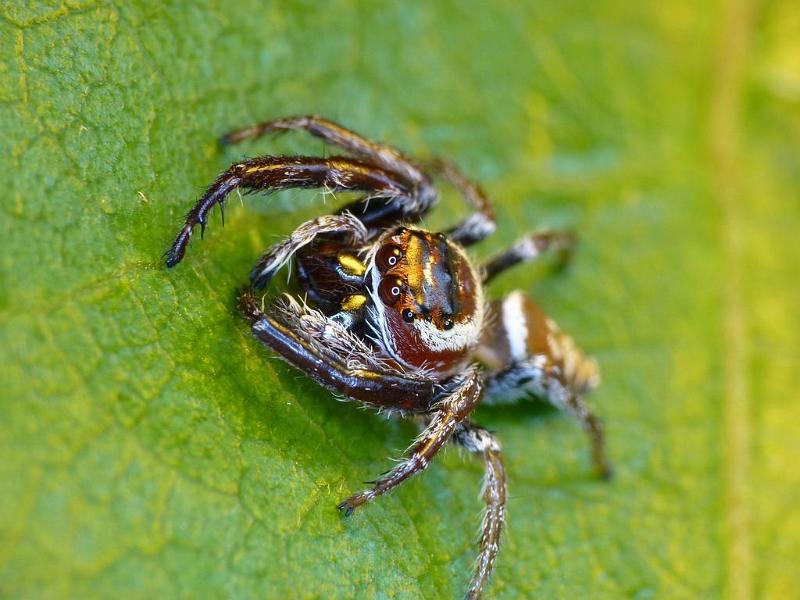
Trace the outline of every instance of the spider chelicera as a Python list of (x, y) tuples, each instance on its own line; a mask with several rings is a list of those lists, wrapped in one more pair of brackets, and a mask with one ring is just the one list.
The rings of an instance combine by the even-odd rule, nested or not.
[[(364, 490), (338, 504), (345, 516), (425, 469), (449, 440), (483, 460), (485, 507), (478, 560), (466, 595), (471, 598), (480, 597), (494, 566), (505, 516), (506, 478), (499, 443), (489, 431), (469, 419), (478, 403), (504, 403), (537, 396), (574, 416), (589, 434), (595, 467), (602, 477), (610, 475), (601, 424), (582, 398), (599, 383), (598, 369), (524, 292), (514, 291), (501, 300), (485, 301), (484, 286), (512, 265), (537, 259), (549, 250), (567, 257), (574, 241), (570, 234), (554, 231), (532, 233), (483, 265), (475, 265), (464, 250), (495, 231), (494, 211), (483, 191), (446, 160), (434, 160), (422, 168), (391, 147), (371, 141), (339, 125), (316, 116), (279, 118), (224, 135), (224, 143), (232, 143), (274, 132), (303, 130), (343, 149), (348, 156), (262, 156), (233, 164), (212, 183), (189, 213), (165, 260), (170, 268), (181, 261), (195, 226), (205, 229), (210, 210), (234, 190), (270, 192), (292, 188), (313, 188), (364, 194), (335, 213), (302, 223), (288, 238), (266, 251), (250, 274), (252, 285), (240, 294), (240, 306), (256, 338), (324, 387), (366, 406), (420, 421), (422, 430), (399, 463)], [(439, 197), (428, 172), (437, 174), (454, 185), (474, 212), (460, 224), (440, 234), (417, 226)], [(253, 290), (264, 288), (274, 275), (291, 260), (301, 296), (282, 295), (265, 309)]]

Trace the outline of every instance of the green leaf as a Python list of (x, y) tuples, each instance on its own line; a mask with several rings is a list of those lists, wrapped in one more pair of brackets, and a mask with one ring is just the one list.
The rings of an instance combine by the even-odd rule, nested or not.
[[(497, 432), (505, 448), (510, 480), (509, 523), (491, 590), (493, 597), (606, 598), (790, 597), (800, 586), (800, 435), (796, 375), (800, 342), (800, 157), (800, 20), (794, 1), (647, 4), (609, 0), (553, 3), (413, 2), (396, 3), (336, 2), (124, 3), (67, 1), (7, 2), (0, 9), (0, 241), (0, 597), (457, 597), (464, 591), (475, 552), (481, 466), (450, 451), (420, 477), (345, 522), (335, 504), (388, 466), (416, 433), (410, 423), (386, 421), (338, 401), (260, 347), (234, 309), (234, 295), (260, 252), (303, 220), (330, 209), (317, 194), (299, 192), (232, 205), (224, 231), (216, 216), (203, 241), (195, 238), (182, 265), (167, 272), (160, 258), (202, 186), (243, 153), (326, 152), (319, 142), (290, 136), (222, 150), (215, 139), (230, 128), (287, 114), (320, 113), (417, 156), (448, 155), (485, 186), (496, 200), (500, 233), (475, 252), (486, 257), (529, 229), (545, 225), (574, 227), (582, 239), (573, 267), (558, 276), (520, 267), (490, 289), (495, 296), (518, 287), (533, 295), (601, 364), (605, 382), (591, 400), (605, 420), (617, 477), (607, 484), (592, 478), (585, 436), (569, 418), (534, 405), (479, 410), (476, 419)], [(450, 224), (459, 204), (449, 191), (431, 226)]]

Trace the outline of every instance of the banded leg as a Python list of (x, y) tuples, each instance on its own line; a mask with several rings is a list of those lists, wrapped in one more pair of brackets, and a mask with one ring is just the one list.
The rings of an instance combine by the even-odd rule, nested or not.
[(508, 249), (492, 259), (484, 265), (484, 284), (488, 282), (507, 269), (517, 264), (535, 260), (547, 252), (556, 251), (560, 253), (560, 262), (565, 263), (569, 260), (576, 239), (572, 233), (561, 231), (543, 231), (531, 234), (521, 239)]
[(545, 355), (538, 355), (514, 365), (487, 378), (485, 404), (495, 404), (517, 400), (524, 396), (535, 396), (572, 415), (579, 423), (590, 439), (592, 461), (595, 469), (601, 478), (607, 479), (612, 476), (613, 470), (606, 454), (604, 430), (600, 420), (586, 403), (582, 395), (575, 392), (560, 367), (552, 365)]
[(460, 194), (466, 203), (472, 207), (475, 212), (457, 226), (447, 232), (450, 238), (465, 246), (481, 241), (493, 233), (496, 228), (495, 213), (488, 197), (479, 185), (464, 175), (451, 161), (440, 158), (430, 162), (431, 168), (447, 180)]
[(261, 288), (266, 286), (278, 270), (284, 266), (298, 250), (314, 241), (318, 235), (327, 234), (338, 234), (343, 236), (355, 247), (359, 247), (365, 243), (367, 238), (367, 230), (359, 220), (349, 214), (324, 216), (306, 222), (301, 225), (285, 240), (271, 247), (259, 260), (251, 272), (250, 278), (254, 287)]
[(472, 453), (480, 456), (484, 462), (485, 468), (483, 495), (486, 506), (483, 519), (480, 541), (480, 551), (473, 576), (467, 594), (467, 598), (476, 599), (481, 597), (483, 589), (491, 574), (499, 549), (499, 544), (504, 522), (507, 494), (505, 470), (502, 459), (500, 445), (490, 432), (480, 426), (465, 420), (458, 425), (453, 436), (453, 441)]
[(387, 170), (400, 176), (406, 181), (422, 191), (421, 196), (426, 197), (425, 191), (433, 194), (431, 201), (435, 196), (430, 180), (419, 167), (414, 164), (400, 152), (390, 146), (374, 142), (336, 123), (315, 115), (287, 117), (260, 123), (228, 133), (221, 138), (222, 143), (231, 144), (276, 132), (294, 131), (304, 131), (327, 142), (340, 147)]
[(441, 393), (441, 383), (408, 375), (387, 366), (384, 359), (360, 339), (349, 333), (345, 327), (288, 296), (278, 299), (269, 310), (264, 311), (251, 290), (245, 289), (239, 295), (239, 308), (252, 326), (253, 335), (291, 365), (301, 370), (323, 387), (379, 410), (419, 413), (427, 413), (431, 405)]
[(201, 236), (205, 229), (209, 212), (217, 203), (224, 211), (224, 202), (228, 194), (236, 189), (242, 189), (249, 193), (262, 191), (267, 192), (293, 188), (323, 188), (333, 191), (367, 191), (372, 196), (388, 198), (408, 197), (412, 190), (395, 175), (383, 169), (361, 161), (340, 157), (321, 158), (300, 156), (292, 157), (279, 157), (263, 156), (233, 165), (216, 179), (188, 213), (183, 227), (176, 237), (169, 251), (165, 254), (167, 267), (171, 267), (181, 262), (195, 226), (201, 225)]
[(407, 451), (407, 457), (395, 467), (374, 481), (372, 487), (354, 495), (339, 504), (338, 508), (347, 516), (351, 515), (355, 509), (394, 488), (425, 468), (449, 439), (458, 426), (472, 411), (480, 401), (482, 389), (481, 376), (476, 366), (472, 365), (463, 376), (459, 376), (455, 388), (440, 401), (433, 410), (426, 427)]

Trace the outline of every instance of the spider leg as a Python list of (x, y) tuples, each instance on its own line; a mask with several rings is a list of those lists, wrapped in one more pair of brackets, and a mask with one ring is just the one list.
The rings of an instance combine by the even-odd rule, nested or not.
[(166, 266), (172, 267), (182, 260), (194, 228), (201, 224), (201, 235), (205, 228), (209, 211), (217, 204), (223, 206), (226, 196), (235, 189), (243, 189), (249, 192), (269, 192), (293, 188), (323, 188), (333, 191), (367, 191), (371, 197), (396, 198), (410, 195), (413, 190), (393, 173), (362, 161), (341, 157), (320, 158), (299, 156), (289, 157), (264, 156), (234, 164), (217, 178), (186, 215), (185, 223), (166, 255)]
[(457, 377), (454, 383), (455, 387), (440, 400), (432, 410), (426, 427), (406, 452), (406, 457), (395, 467), (371, 483), (372, 487), (356, 494), (339, 504), (338, 508), (347, 516), (351, 515), (355, 509), (392, 489), (426, 468), (455, 431), (458, 424), (465, 420), (480, 401), (482, 389), (482, 377), (476, 366), (472, 366), (464, 374)]
[(532, 395), (546, 401), (555, 407), (572, 415), (587, 433), (590, 439), (592, 459), (596, 471), (602, 478), (607, 479), (611, 477), (613, 470), (606, 455), (604, 430), (600, 420), (586, 403), (582, 395), (575, 392), (561, 369), (551, 363), (545, 355), (538, 355), (487, 377), (486, 404), (497, 404), (517, 400), (523, 397)]
[(290, 131), (304, 131), (341, 148), (393, 174), (414, 193), (394, 198), (370, 196), (351, 202), (338, 212), (350, 212), (370, 228), (383, 228), (400, 221), (411, 223), (418, 222), (436, 201), (438, 196), (430, 178), (415, 164), (393, 147), (375, 142), (322, 117), (312, 115), (290, 117), (264, 122), (228, 133), (222, 137), (222, 143), (231, 144), (271, 133)]
[(495, 214), (491, 202), (488, 197), (479, 185), (464, 175), (453, 162), (439, 157), (429, 163), (430, 167), (444, 178), (458, 190), (464, 201), (476, 211), (460, 224), (446, 232), (451, 239), (465, 246), (471, 245), (484, 239), (493, 233), (496, 228)]
[(254, 287), (259, 288), (265, 287), (277, 271), (287, 263), (298, 250), (312, 242), (320, 234), (338, 234), (344, 236), (355, 248), (365, 244), (367, 237), (367, 230), (359, 220), (348, 214), (341, 215), (329, 215), (310, 220), (302, 224), (285, 240), (271, 247), (259, 260), (251, 272), (250, 278)]
[(288, 296), (277, 301), (265, 312), (251, 289), (244, 289), (239, 295), (239, 308), (251, 323), (253, 335), (291, 365), (301, 370), (323, 387), (379, 410), (419, 413), (427, 413), (435, 400), (447, 388), (430, 379), (406, 374), (379, 356), (364, 342), (350, 333), (344, 326)]
[(487, 262), (483, 267), (485, 284), (507, 269), (519, 263), (532, 261), (537, 259), (547, 252), (556, 251), (560, 254), (560, 262), (566, 263), (569, 259), (576, 240), (572, 232), (548, 230), (534, 233), (522, 238), (511, 247)]
[(291, 130), (304, 131), (327, 142), (340, 147), (364, 159), (398, 175), (415, 187), (430, 187), (430, 180), (421, 169), (406, 158), (397, 150), (390, 146), (374, 142), (336, 123), (315, 115), (287, 117), (260, 123), (228, 133), (221, 138), (222, 143), (230, 144), (276, 132), (282, 132)]
[(563, 333), (553, 321), (545, 315), (541, 308), (521, 292), (515, 291), (501, 301), (492, 302), (489, 311), (490, 317), (497, 320), (496, 326), (486, 330), (475, 355), (493, 371), (486, 378), (484, 404), (496, 404), (513, 402), (526, 398), (537, 397), (574, 416), (590, 437), (593, 461), (598, 473), (605, 478), (611, 476), (611, 466), (606, 456), (604, 434), (601, 422), (585, 402), (584, 396), (599, 384), (598, 366), (580, 350), (570, 336)]
[(480, 551), (473, 576), (467, 594), (467, 598), (474, 599), (481, 597), (482, 591), (492, 572), (495, 560), (499, 551), (500, 538), (505, 518), (505, 510), (507, 494), (505, 469), (502, 459), (500, 445), (489, 431), (469, 421), (464, 421), (457, 426), (452, 438), (454, 442), (468, 451), (481, 457), (485, 466), (483, 493), (486, 508), (484, 513), (480, 541)]

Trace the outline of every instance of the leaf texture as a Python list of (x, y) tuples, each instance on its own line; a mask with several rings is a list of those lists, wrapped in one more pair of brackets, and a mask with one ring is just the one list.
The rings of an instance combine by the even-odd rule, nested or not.
[[(304, 220), (343, 200), (298, 192), (232, 203), (224, 230), (217, 216), (177, 269), (166, 271), (160, 258), (198, 192), (221, 170), (244, 155), (284, 152), (328, 153), (318, 141), (289, 136), (222, 150), (214, 140), (230, 128), (287, 114), (319, 113), (417, 156), (448, 155), (484, 185), (496, 202), (500, 233), (475, 252), (482, 258), (536, 226), (571, 227), (582, 240), (571, 268), (552, 277), (543, 269), (517, 269), (492, 285), (493, 297), (518, 288), (532, 294), (601, 364), (605, 382), (591, 400), (605, 420), (617, 477), (607, 484), (592, 479), (585, 436), (568, 418), (533, 404), (478, 411), (477, 420), (498, 433), (507, 455), (510, 497), (508, 530), (490, 591), (496, 598), (788, 598), (800, 588), (800, 468), (800, 398), (795, 381), (800, 343), (800, 158), (800, 14), (792, 1), (647, 4), (609, 0), (554, 3), (475, 2), (303, 2), (65, 2), (7, 2), (0, 7), (0, 240), (0, 597), (189, 597), (412, 598), (459, 597), (468, 581), (479, 519), (481, 466), (450, 450), (425, 474), (345, 522), (335, 504), (388, 466), (416, 433), (408, 423), (387, 421), (338, 401), (258, 346), (235, 311), (234, 295), (260, 252)], [(450, 191), (429, 225), (443, 228), (461, 208)]]

